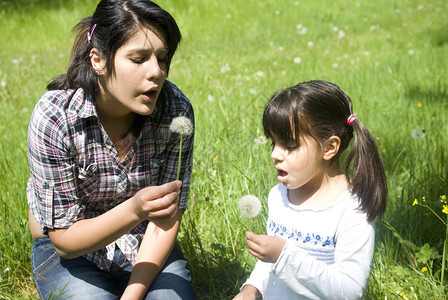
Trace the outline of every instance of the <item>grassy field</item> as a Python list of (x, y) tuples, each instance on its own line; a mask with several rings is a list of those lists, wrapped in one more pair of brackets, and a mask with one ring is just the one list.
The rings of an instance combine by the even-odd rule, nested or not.
[[(420, 1), (415, 0), (339, 1), (308, 0), (290, 1), (247, 0), (211, 1), (164, 0), (158, 2), (173, 14), (183, 32), (183, 41), (173, 61), (169, 78), (181, 88), (194, 105), (196, 117), (195, 162), (190, 204), (183, 221), (179, 238), (188, 260), (199, 299), (231, 299), (250, 272), (255, 260), (248, 254), (244, 237), (248, 221), (241, 218), (236, 204), (239, 197), (251, 193), (263, 200), (262, 214), (252, 221), (252, 230), (262, 234), (265, 230), (267, 193), (276, 181), (269, 155), (271, 146), (254, 142), (262, 134), (261, 113), (268, 98), (277, 90), (306, 80), (323, 79), (336, 83), (352, 98), (356, 114), (377, 139), (388, 177), (389, 193), (387, 214), (377, 224), (376, 253), (365, 299), (447, 299), (448, 269), (442, 258), (447, 242), (447, 215), (442, 212), (441, 196), (448, 194), (448, 59), (448, 4), (446, 0)], [(93, 12), (97, 1), (77, 0), (18, 0), (0, 2), (0, 82), (0, 299), (37, 299), (32, 282), (29, 258), (32, 241), (28, 231), (25, 186), (29, 174), (26, 150), (27, 124), (33, 108), (51, 78), (65, 72), (73, 37), (68, 34), (80, 18)]]

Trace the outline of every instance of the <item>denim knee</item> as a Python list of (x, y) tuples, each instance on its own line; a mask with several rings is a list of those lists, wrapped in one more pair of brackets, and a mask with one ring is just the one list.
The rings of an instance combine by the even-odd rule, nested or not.
[(49, 238), (47, 237), (34, 240), (31, 257), (31, 261), (34, 280), (35, 285), (41, 299), (60, 299), (70, 297), (70, 299), (118, 299), (122, 291), (118, 291), (106, 272), (100, 270), (93, 264), (80, 257), (70, 260), (61, 258), (54, 248)]

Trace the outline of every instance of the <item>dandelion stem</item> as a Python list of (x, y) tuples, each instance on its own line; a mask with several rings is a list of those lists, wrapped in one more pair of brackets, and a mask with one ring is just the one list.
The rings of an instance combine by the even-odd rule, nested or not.
[(250, 216), (248, 219), (248, 227), (249, 231), (251, 231), (250, 226)]
[(179, 155), (178, 166), (176, 180), (180, 179), (179, 178), (181, 162), (182, 146), (183, 136), (184, 135), (180, 134), (180, 138)]
[(447, 216), (447, 222), (445, 225), (446, 234), (444, 243), (442, 261), (441, 280), (441, 284), (443, 287), (444, 275), (446, 265), (448, 246), (448, 214)]

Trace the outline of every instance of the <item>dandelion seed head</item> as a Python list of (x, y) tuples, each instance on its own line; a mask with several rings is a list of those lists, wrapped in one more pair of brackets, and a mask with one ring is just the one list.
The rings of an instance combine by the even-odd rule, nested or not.
[(345, 37), (346, 35), (344, 31), (343, 30), (339, 30), (338, 33), (338, 39), (341, 39)]
[(170, 125), (170, 131), (183, 135), (191, 135), (193, 132), (193, 126), (189, 118), (188, 118), (184, 116), (180, 116), (173, 119)]
[(254, 142), (257, 144), (266, 144), (267, 142), (267, 140), (265, 136), (260, 136), (256, 138), (255, 137)]
[(295, 57), (294, 59), (294, 63), (296, 64), (300, 64), (302, 61), (303, 60), (299, 57)]
[(412, 138), (419, 140), (420, 140), (424, 137), (425, 133), (424, 130), (414, 129), (416, 130), (413, 130), (411, 134)]
[(297, 33), (300, 35), (305, 35), (307, 33), (307, 29), (308, 28), (304, 27), (300, 29)]
[(239, 199), (238, 204), (241, 213), (244, 217), (251, 218), (255, 217), (260, 213), (261, 209), (261, 203), (259, 199), (256, 196), (252, 195), (245, 195)]

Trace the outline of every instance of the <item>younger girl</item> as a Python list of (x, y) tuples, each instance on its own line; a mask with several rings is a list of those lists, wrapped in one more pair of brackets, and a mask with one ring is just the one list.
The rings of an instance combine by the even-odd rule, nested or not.
[[(387, 189), (384, 170), (376, 144), (370, 133), (353, 114), (351, 100), (337, 85), (323, 81), (313, 81), (301, 83), (276, 93), (267, 104), (263, 117), (264, 134), (272, 140), (273, 147), (271, 156), (278, 173), (277, 177), (280, 183), (271, 190), (268, 199), (269, 216), (267, 226), (267, 235), (257, 235), (251, 232), (246, 233), (250, 253), (259, 259), (250, 277), (243, 286), (241, 292), (233, 299), (254, 299), (261, 296), (265, 299), (358, 299), (362, 297), (367, 283), (374, 244), (374, 233), (373, 220), (385, 211)], [(355, 141), (342, 170), (338, 160), (353, 138), (355, 133)], [(353, 160), (353, 176), (349, 181), (349, 170)]]
[[(124, 299), (195, 299), (185, 259), (176, 240), (183, 210), (187, 205), (192, 167), (193, 135), (184, 138), (180, 181), (176, 181), (179, 152), (179, 135), (170, 132), (169, 127), (172, 119), (182, 115), (194, 122), (193, 109), (188, 99), (174, 84), (166, 80), (172, 58), (181, 39), (179, 28), (170, 14), (151, 1), (145, 0), (101, 0), (93, 15), (82, 20), (76, 27), (78, 31), (67, 72), (53, 80), (48, 86), (48, 90), (37, 103), (30, 121), (28, 136), (30, 178), (28, 182), (27, 195), (30, 208), (30, 228), (34, 241), (31, 258), (35, 284), (41, 299), (60, 297), (74, 299), (119, 299), (128, 285)], [(138, 251), (141, 243), (145, 251)]]

